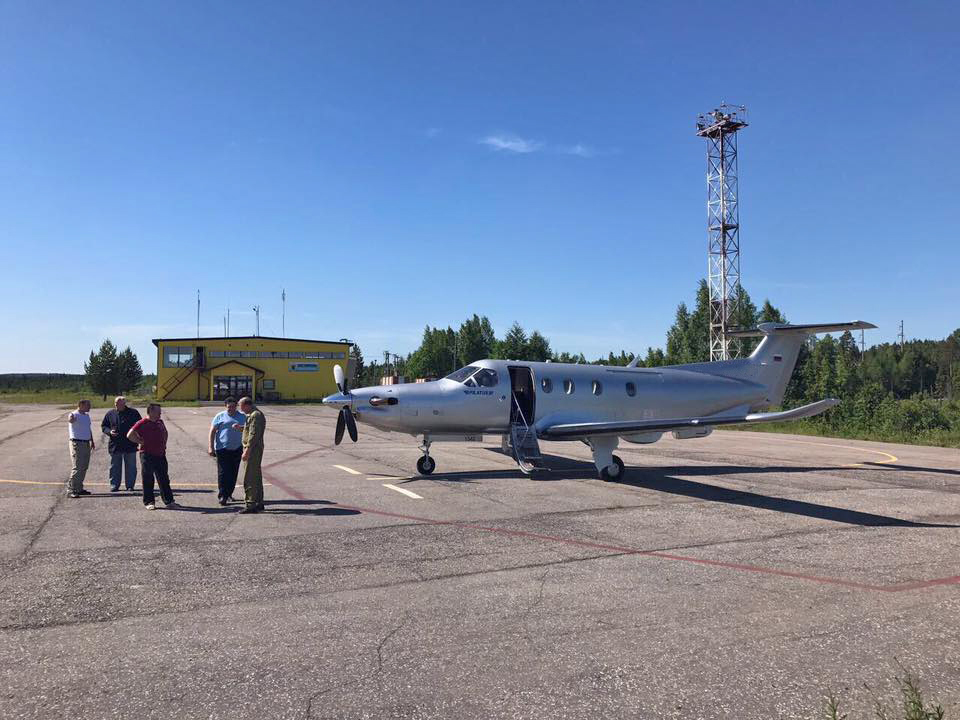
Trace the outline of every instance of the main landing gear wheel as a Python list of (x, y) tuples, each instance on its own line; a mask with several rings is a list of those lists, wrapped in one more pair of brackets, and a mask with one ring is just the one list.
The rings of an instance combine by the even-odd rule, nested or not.
[(417, 462), (417, 469), (420, 474), (425, 475), (430, 475), (435, 471), (436, 464), (432, 457), (428, 456), (422, 456)]
[(600, 474), (602, 480), (609, 482), (612, 481), (617, 481), (623, 478), (625, 470), (625, 467), (622, 459), (615, 455), (612, 455), (613, 464), (603, 469)]

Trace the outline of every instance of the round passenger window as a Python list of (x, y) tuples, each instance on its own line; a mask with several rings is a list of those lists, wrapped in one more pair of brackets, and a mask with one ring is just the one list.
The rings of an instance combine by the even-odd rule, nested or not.
[(570, 379), (565, 379), (563, 382), (565, 394), (573, 394), (575, 389), (574, 382)]
[(599, 396), (602, 392), (602, 385), (600, 381), (594, 380), (592, 383), (592, 390), (593, 394)]
[(552, 380), (545, 377), (541, 379), (541, 386), (544, 393), (548, 393), (552, 392)]
[(636, 395), (636, 385), (632, 382), (626, 382), (626, 391), (628, 396), (632, 397)]

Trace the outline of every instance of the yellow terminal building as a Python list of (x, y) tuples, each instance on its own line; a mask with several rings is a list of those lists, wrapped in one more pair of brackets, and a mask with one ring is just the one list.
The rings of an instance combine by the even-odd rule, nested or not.
[(153, 339), (157, 349), (157, 400), (222, 400), (229, 396), (239, 398), (246, 395), (265, 401), (318, 400), (337, 391), (333, 374), (333, 365), (340, 364), (350, 378), (349, 356), (351, 343), (345, 340), (329, 341), (253, 336), (239, 337)]

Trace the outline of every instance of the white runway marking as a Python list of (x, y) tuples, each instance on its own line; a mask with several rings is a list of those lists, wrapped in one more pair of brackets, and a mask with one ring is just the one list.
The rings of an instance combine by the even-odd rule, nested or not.
[(360, 475), (363, 474), (351, 468), (341, 465), (333, 465), (333, 467), (340, 469), (350, 474), (355, 475)]
[(414, 499), (423, 499), (422, 497), (415, 493), (404, 488), (402, 488), (392, 484), (384, 483), (383, 486), (390, 489), (398, 492)]

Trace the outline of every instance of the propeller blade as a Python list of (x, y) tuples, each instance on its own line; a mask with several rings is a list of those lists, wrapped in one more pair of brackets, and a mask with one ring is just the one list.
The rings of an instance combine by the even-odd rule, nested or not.
[(358, 441), (358, 435), (356, 423), (352, 413), (349, 408), (344, 407), (343, 410), (343, 415), (346, 421), (347, 430), (353, 443)]
[(339, 445), (343, 438), (345, 427), (344, 411), (347, 409), (343, 407), (338, 415), (335, 433), (335, 445)]
[(347, 388), (345, 382), (345, 378), (343, 368), (338, 364), (336, 364), (333, 369), (336, 384), (341, 393), (346, 394), (347, 392)]

